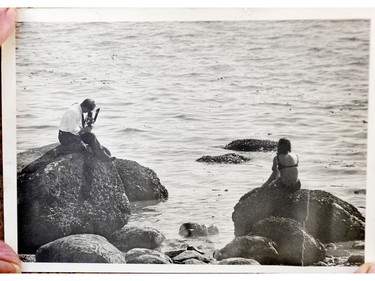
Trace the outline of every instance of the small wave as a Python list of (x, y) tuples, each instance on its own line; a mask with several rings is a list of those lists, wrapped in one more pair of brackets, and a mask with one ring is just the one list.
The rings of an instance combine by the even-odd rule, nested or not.
[(37, 115), (31, 114), (17, 114), (17, 118), (33, 118), (37, 117)]
[(173, 117), (173, 118), (185, 120), (197, 120), (194, 118), (186, 116), (188, 115), (183, 114), (179, 114), (174, 116)]
[(129, 128), (122, 129), (121, 132), (126, 133), (138, 133), (145, 132), (145, 131), (140, 129), (134, 128), (129, 127)]
[(354, 41), (352, 42), (357, 41), (361, 41), (363, 40), (359, 38), (354, 36), (355, 37), (340, 37), (339, 40), (346, 41)]
[(311, 47), (313, 48), (309, 48), (308, 51), (310, 51), (319, 52), (325, 50), (323, 48), (315, 47)]
[(57, 133), (58, 128), (57, 130), (56, 126), (46, 125), (40, 125), (38, 126), (17, 126), (17, 129), (23, 129), (36, 130), (49, 129), (56, 130)]
[(355, 66), (368, 66), (369, 64), (368, 60), (360, 60), (362, 61), (357, 61), (349, 63), (346, 65)]

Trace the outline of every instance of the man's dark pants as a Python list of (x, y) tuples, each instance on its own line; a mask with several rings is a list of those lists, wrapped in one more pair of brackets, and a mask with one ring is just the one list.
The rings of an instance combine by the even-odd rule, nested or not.
[(75, 151), (79, 151), (84, 148), (82, 144), (82, 142), (89, 145), (89, 147), (91, 147), (93, 152), (96, 157), (101, 158), (106, 158), (110, 157), (110, 152), (102, 147), (94, 134), (90, 132), (86, 132), (82, 134), (78, 135), (74, 135), (74, 134), (68, 132), (64, 132), (60, 130), (59, 133), (58, 138), (61, 144), (65, 146), (69, 146), (69, 148)]

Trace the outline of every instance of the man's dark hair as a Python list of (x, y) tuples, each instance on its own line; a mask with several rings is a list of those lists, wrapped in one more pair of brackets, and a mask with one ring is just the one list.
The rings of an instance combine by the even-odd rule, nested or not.
[(88, 111), (92, 111), (96, 106), (95, 101), (91, 99), (86, 99), (81, 103), (81, 107), (85, 107)]
[(278, 143), (278, 148), (277, 153), (280, 154), (288, 154), (286, 153), (291, 152), (291, 143), (289, 139), (285, 138), (281, 138)]

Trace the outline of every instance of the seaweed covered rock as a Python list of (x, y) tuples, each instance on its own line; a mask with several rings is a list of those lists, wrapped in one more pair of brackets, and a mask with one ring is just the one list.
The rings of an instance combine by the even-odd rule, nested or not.
[(254, 225), (259, 221), (272, 216), (290, 218), (296, 221), (304, 224), (304, 228), (310, 235), (324, 243), (343, 241), (364, 240), (365, 219), (357, 209), (350, 204), (327, 192), (319, 190), (300, 190), (293, 193), (289, 193), (277, 188), (256, 188), (243, 196), (236, 205), (232, 214), (235, 230), (235, 236), (241, 236), (246, 235), (252, 231)]
[(36, 253), (36, 262), (51, 262), (74, 263), (126, 263), (125, 258), (125, 254), (120, 251), (106, 240), (105, 238), (98, 235), (86, 234), (82, 234), (78, 235), (73, 235), (58, 239), (40, 247)]
[(110, 242), (123, 252), (126, 252), (134, 248), (139, 248), (154, 249), (160, 247), (166, 238), (161, 232), (154, 228), (150, 227), (140, 227), (124, 226), (123, 228), (114, 232), (109, 238)]
[(277, 148), (277, 142), (268, 140), (250, 139), (239, 139), (241, 140), (237, 140), (233, 141), (225, 146), (224, 149), (239, 151), (275, 151)]
[(228, 153), (228, 154), (217, 156), (204, 156), (196, 160), (198, 162), (210, 163), (227, 164), (239, 164), (244, 163), (251, 160), (250, 159), (243, 156), (233, 153)]
[(325, 247), (313, 237), (304, 231), (302, 225), (291, 219), (276, 217), (271, 217), (256, 223), (253, 227), (251, 234), (265, 237), (270, 239), (276, 243), (276, 247), (279, 254), (279, 260), (280, 264), (289, 265), (300, 265), (304, 266), (311, 265), (324, 260), (326, 253)]

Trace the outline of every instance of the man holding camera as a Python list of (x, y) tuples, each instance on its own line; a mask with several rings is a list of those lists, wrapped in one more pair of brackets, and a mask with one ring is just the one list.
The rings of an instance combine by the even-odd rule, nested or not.
[(88, 113), (91, 119), (92, 117), (92, 112), (96, 106), (95, 101), (91, 99), (85, 99), (81, 104), (75, 103), (66, 111), (61, 120), (58, 138), (61, 144), (70, 150), (77, 151), (83, 150), (90, 151), (90, 147), (95, 157), (102, 161), (113, 161), (116, 157), (111, 157), (110, 153), (106, 148), (102, 147), (96, 137), (92, 132), (92, 123), (87, 125), (84, 118), (84, 113)]

